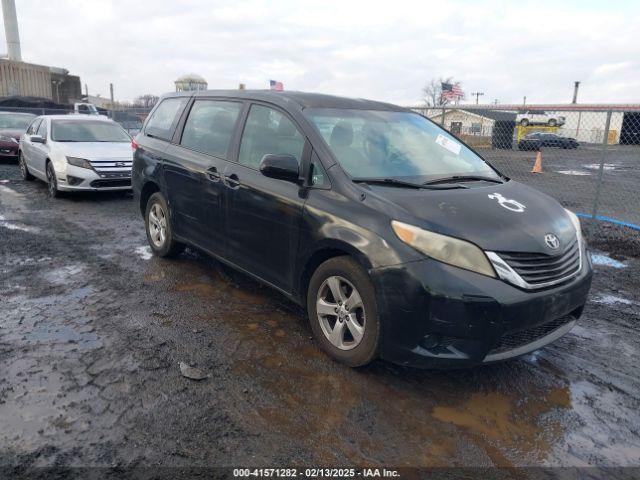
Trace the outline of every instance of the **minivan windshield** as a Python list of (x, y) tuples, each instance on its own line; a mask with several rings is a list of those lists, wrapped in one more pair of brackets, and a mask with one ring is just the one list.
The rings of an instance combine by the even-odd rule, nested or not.
[(52, 140), (60, 142), (131, 142), (131, 137), (120, 126), (114, 123), (106, 121), (53, 120), (51, 135)]
[(343, 169), (353, 178), (381, 178), (410, 177), (412, 181), (428, 181), (453, 177), (478, 176), (500, 181), (500, 176), (480, 157), (443, 129), (418, 114), (408, 112), (323, 108), (306, 108), (304, 113), (318, 129)]

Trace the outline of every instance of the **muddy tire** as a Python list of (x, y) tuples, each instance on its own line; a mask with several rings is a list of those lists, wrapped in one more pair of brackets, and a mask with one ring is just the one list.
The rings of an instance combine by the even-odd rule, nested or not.
[(26, 162), (23, 155), (22, 151), (19, 151), (18, 156), (18, 162), (22, 178), (26, 181), (30, 181), (34, 180), (34, 176), (29, 172)]
[(61, 193), (58, 189), (57, 179), (53, 165), (49, 160), (46, 165), (47, 187), (49, 196), (52, 198), (56, 198), (60, 197), (60, 193)]
[(161, 192), (155, 192), (148, 200), (145, 213), (145, 228), (149, 245), (153, 253), (160, 257), (172, 257), (181, 253), (186, 248), (184, 244), (175, 240), (173, 234), (170, 218), (170, 211), (166, 200)]
[(343, 256), (330, 259), (319, 266), (311, 278), (307, 294), (307, 310), (314, 335), (321, 348), (334, 359), (348, 366), (355, 367), (366, 365), (377, 357), (381, 330), (376, 305), (374, 288), (367, 273), (358, 263), (348, 256)]

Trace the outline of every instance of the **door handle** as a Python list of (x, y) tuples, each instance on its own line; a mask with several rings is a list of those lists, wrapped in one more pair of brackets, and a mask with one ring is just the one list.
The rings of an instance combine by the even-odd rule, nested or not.
[(213, 167), (207, 170), (207, 175), (209, 179), (210, 180), (215, 182), (219, 181), (221, 177), (220, 173), (217, 172), (217, 167)]
[(240, 186), (240, 184), (239, 178), (235, 173), (224, 177), (225, 181), (225, 183), (229, 188), (234, 189), (238, 189)]

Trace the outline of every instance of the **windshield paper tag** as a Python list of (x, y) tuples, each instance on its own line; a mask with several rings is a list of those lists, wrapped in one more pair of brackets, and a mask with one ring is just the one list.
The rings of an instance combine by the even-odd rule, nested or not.
[(449, 139), (441, 134), (439, 134), (434, 142), (445, 148), (454, 154), (459, 155), (461, 149), (461, 145), (453, 140)]

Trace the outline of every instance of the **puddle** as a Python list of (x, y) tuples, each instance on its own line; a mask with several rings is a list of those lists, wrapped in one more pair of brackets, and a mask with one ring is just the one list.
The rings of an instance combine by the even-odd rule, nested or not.
[(589, 176), (592, 174), (589, 172), (587, 172), (579, 170), (561, 170), (556, 172), (564, 175), (583, 176)]
[(627, 267), (628, 266), (624, 263), (616, 260), (612, 258), (605, 254), (598, 254), (592, 253), (591, 258), (594, 265), (606, 266), (618, 269)]
[(145, 260), (150, 260), (153, 256), (153, 254), (150, 247), (148, 246), (142, 246), (135, 248), (134, 253), (142, 259)]
[(595, 303), (607, 305), (621, 304), (626, 305), (631, 305), (635, 304), (635, 302), (626, 298), (614, 295), (609, 294), (597, 295), (591, 300)]
[(71, 279), (75, 276), (81, 273), (86, 267), (82, 264), (73, 264), (48, 271), (43, 274), (43, 278), (49, 282), (55, 285), (64, 285), (68, 284)]
[(11, 222), (6, 220), (4, 216), (0, 215), (0, 227), (2, 227), (11, 230), (17, 230), (31, 233), (35, 233), (40, 232), (38, 228), (25, 225), (19, 222)]

